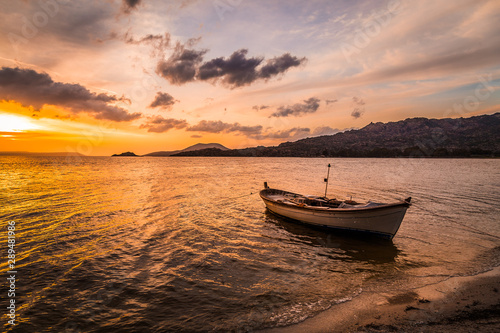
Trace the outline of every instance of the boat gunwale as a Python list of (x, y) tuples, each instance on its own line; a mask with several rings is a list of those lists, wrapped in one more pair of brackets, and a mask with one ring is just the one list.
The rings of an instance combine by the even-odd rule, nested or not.
[(274, 191), (282, 193), (283, 195), (288, 194), (308, 198), (304, 196), (296, 193), (275, 189), (270, 188), (266, 188), (261, 190), (259, 194), (262, 199), (269, 202), (286, 207), (291, 208), (302, 210), (309, 210), (319, 212), (324, 212), (351, 213), (361, 211), (370, 211), (379, 210), (397, 207), (402, 206), (408, 208), (412, 204), (406, 201), (402, 201), (394, 203), (382, 204), (378, 206), (366, 207), (353, 207), (335, 208), (320, 206), (311, 206), (307, 205), (301, 206), (294, 204), (290, 204), (272, 199), (265, 195), (267, 192)]

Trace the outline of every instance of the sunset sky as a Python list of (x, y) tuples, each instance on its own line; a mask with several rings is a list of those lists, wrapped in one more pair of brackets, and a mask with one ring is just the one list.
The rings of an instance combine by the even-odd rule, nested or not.
[(500, 108), (500, 1), (452, 1), (444, 0), (422, 1), (302, 1), (216, 0), (154, 1), (150, 0), (80, 1), (58, 0), (20, 1), (0, 0), (0, 151), (64, 152), (73, 151), (88, 155), (107, 155), (129, 151), (142, 155), (154, 151), (181, 149), (193, 144), (216, 142), (231, 148), (269, 145), (361, 127), (373, 122), (397, 121), (412, 117), (447, 118), (496, 113)]

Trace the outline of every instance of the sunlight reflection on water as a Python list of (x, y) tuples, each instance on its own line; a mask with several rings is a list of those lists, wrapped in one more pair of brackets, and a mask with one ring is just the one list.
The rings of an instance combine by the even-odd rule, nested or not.
[[(71, 161), (63, 157), (0, 157), (1, 221), (15, 220), (18, 227), (18, 268), (23, 281), (19, 283), (20, 322), (14, 331), (35, 332), (51, 327), (58, 331), (147, 330), (172, 331), (249, 330), (293, 323), (357, 295), (364, 290), (404, 288), (444, 276), (463, 274), (498, 264), (500, 183), (499, 160), (446, 160), (243, 158), (79, 158)], [(412, 195), (414, 204), (409, 210), (398, 233), (392, 242), (316, 230), (280, 219), (267, 213), (257, 193), (265, 180), (272, 186), (299, 193), (320, 195), (324, 193), (323, 179), (327, 163), (332, 163), (329, 196), (342, 199), (352, 196), (357, 200), (392, 201)], [(1, 262), (0, 267), (6, 272), (6, 262)]]

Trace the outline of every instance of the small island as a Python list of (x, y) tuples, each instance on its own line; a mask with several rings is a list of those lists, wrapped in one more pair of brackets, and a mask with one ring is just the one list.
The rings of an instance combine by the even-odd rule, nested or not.
[(139, 156), (132, 152), (123, 152), (125, 153), (117, 154), (113, 154), (112, 157), (119, 156), (128, 156), (139, 157)]

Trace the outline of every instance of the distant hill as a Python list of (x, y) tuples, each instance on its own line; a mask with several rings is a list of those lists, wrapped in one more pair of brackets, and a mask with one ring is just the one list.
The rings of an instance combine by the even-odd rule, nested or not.
[(139, 156), (132, 152), (123, 152), (125, 153), (117, 154), (113, 154), (112, 157), (124, 156), (127, 157), (137, 157)]
[(198, 143), (194, 145), (193, 145), (181, 150), (169, 151), (163, 151), (153, 152), (142, 156), (169, 156), (185, 152), (189, 152), (201, 150), (206, 149), (217, 149), (223, 151), (231, 150), (230, 149), (220, 144), (216, 143)]
[(225, 151), (213, 148), (187, 152), (178, 153), (174, 156), (269, 156), (298, 157), (443, 157), (500, 157), (500, 112), (492, 115), (475, 116), (470, 118), (444, 119), (410, 118), (402, 121), (385, 123), (371, 123), (360, 130), (352, 130), (332, 135), (308, 138), (292, 142), (287, 142), (271, 147), (258, 147)]
[(202, 149), (193, 151), (182, 151), (178, 153), (170, 155), (171, 156), (237, 156), (245, 156), (240, 151), (240, 150), (235, 149), (233, 150), (229, 149), (223, 150), (216, 148), (204, 148), (206, 149)]

